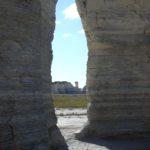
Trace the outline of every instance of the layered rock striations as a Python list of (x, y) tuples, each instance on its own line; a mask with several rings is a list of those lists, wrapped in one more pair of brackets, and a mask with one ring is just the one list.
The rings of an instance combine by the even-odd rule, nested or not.
[(149, 122), (150, 114), (150, 73), (150, 0), (93, 0), (76, 0), (78, 8), (86, 34), (89, 51), (87, 74), (87, 83), (89, 103), (88, 114), (88, 124), (83, 129), (81, 133), (77, 135), (79, 138), (89, 136), (96, 136), (103, 137), (123, 135), (135, 135), (150, 132), (150, 120)]
[(3, 150), (9, 149), (10, 150), (46, 150), (55, 148), (64, 145), (64, 140), (56, 126), (56, 119), (52, 102), (50, 95), (50, 88), (49, 83), (51, 82), (50, 75), (50, 66), (52, 58), (51, 48), (50, 44), (53, 38), (53, 33), (55, 25), (55, 10), (56, 0), (12, 0), (0, 0), (0, 71), (1, 69), (0, 78), (0, 149)]

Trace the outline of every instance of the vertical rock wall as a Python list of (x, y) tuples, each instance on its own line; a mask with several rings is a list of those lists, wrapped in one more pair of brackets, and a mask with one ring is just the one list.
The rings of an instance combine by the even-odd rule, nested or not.
[(148, 0), (76, 0), (78, 8), (83, 24), (86, 33), (89, 51), (87, 74), (88, 97), (89, 99), (88, 117), (89, 121), (82, 131), (77, 137), (92, 136), (98, 136), (102, 137), (124, 135), (135, 135), (150, 132), (150, 1)]
[(51, 97), (50, 96), (50, 85), (51, 81), (50, 76), (50, 66), (52, 58), (51, 48), (50, 44), (53, 38), (55, 19), (55, 10), (56, 0), (0, 0), (0, 72), (1, 70), (0, 77), (0, 149), (3, 150), (9, 149), (10, 150), (45, 150), (52, 149), (56, 146), (60, 146), (64, 145), (64, 140), (56, 126), (56, 118), (54, 114), (54, 110)]

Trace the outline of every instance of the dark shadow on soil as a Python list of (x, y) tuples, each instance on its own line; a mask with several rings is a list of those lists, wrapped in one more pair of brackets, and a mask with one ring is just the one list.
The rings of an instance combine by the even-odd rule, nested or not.
[(101, 140), (94, 139), (92, 138), (93, 139), (81, 140), (81, 141), (89, 143), (98, 145), (107, 147), (108, 149), (113, 150), (150, 150), (150, 137), (148, 138), (126, 138), (118, 139), (120, 138), (115, 138), (99, 139)]

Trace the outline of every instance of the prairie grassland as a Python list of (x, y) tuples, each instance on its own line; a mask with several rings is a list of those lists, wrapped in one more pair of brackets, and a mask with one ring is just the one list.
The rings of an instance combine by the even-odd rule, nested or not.
[(86, 95), (82, 94), (59, 94), (51, 96), (53, 97), (54, 103), (55, 108), (86, 108), (87, 106), (87, 100)]

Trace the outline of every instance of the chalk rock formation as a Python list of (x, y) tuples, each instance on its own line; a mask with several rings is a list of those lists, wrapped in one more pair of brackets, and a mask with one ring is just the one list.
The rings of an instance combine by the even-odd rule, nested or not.
[(81, 94), (81, 90), (78, 88), (73, 86), (70, 82), (64, 81), (55, 81), (57, 82), (53, 82), (52, 85), (51, 90), (52, 88), (51, 92), (52, 90), (52, 94)]
[(46, 150), (55, 148), (64, 145), (64, 140), (56, 126), (56, 119), (52, 102), (50, 95), (50, 88), (49, 83), (51, 82), (50, 75), (50, 70), (49, 70), (52, 58), (50, 41), (52, 41), (55, 22), (55, 10), (56, 0), (0, 0), (0, 72), (1, 70), (0, 77), (0, 150)]
[(124, 134), (131, 135), (135, 135), (149, 132), (150, 130), (150, 89), (150, 13), (150, 0), (76, 0), (78, 8), (83, 24), (86, 33), (89, 51), (87, 74), (87, 82), (89, 103), (88, 114), (88, 123), (77, 137), (96, 136), (103, 137), (112, 136), (116, 136)]

